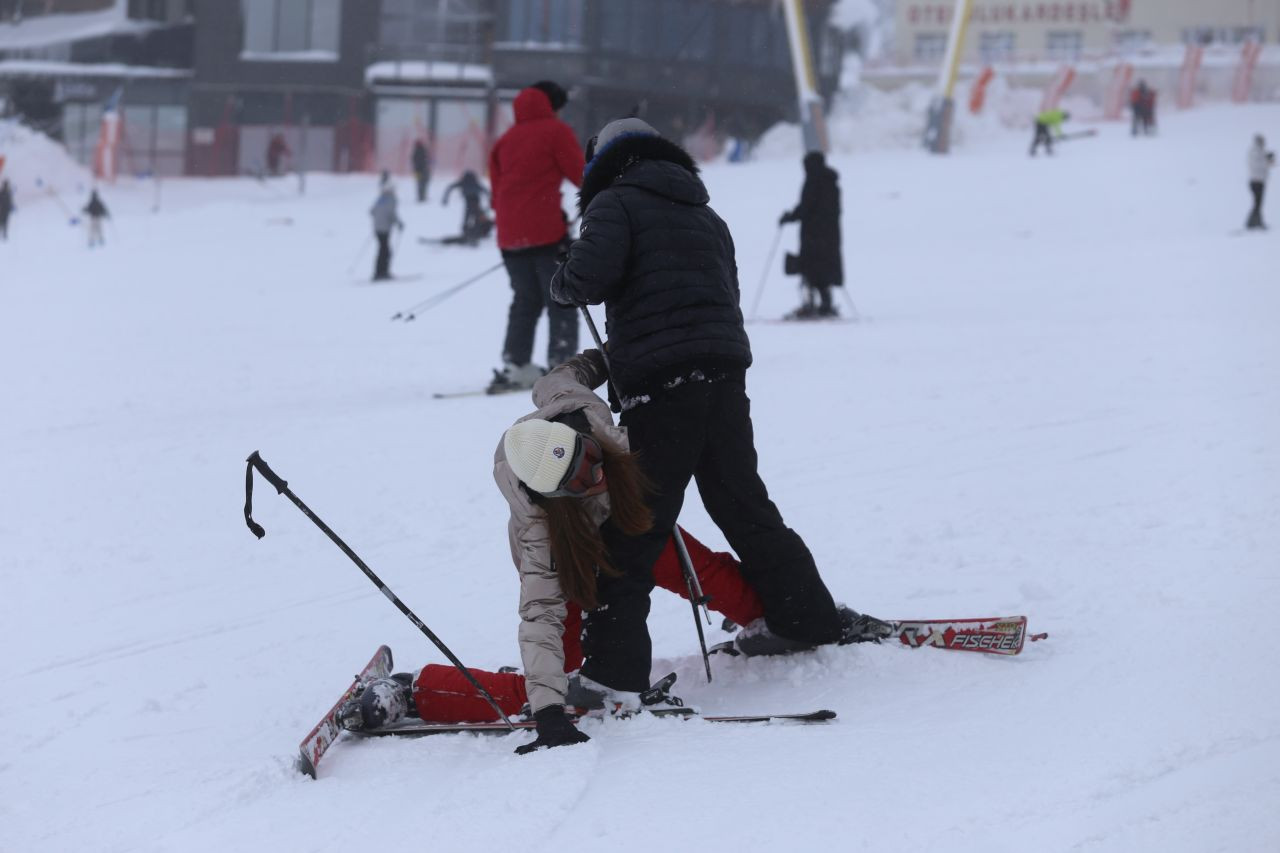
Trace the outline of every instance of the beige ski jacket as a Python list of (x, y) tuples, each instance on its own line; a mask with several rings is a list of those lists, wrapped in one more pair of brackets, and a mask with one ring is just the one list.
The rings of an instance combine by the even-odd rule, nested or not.
[[(562, 641), (567, 602), (551, 562), (544, 511), (534, 503), (506, 462), (502, 441), (498, 443), (494, 463), (494, 479), (510, 507), (508, 531), (512, 557), (520, 576), (519, 627), (518, 638), (531, 710), (535, 712), (549, 705), (564, 703), (568, 684)], [(533, 400), (537, 410), (519, 420), (539, 418), (548, 420), (581, 409), (595, 434), (627, 451), (629, 447), (625, 430), (614, 425), (609, 406), (591, 390), (604, 383), (607, 373), (599, 351), (590, 350), (568, 360), (538, 380), (533, 387)], [(605, 523), (610, 513), (608, 493), (584, 499), (597, 525)]]

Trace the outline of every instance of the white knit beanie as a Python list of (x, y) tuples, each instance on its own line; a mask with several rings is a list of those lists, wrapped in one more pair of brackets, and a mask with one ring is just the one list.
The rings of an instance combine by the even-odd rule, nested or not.
[(556, 490), (571, 464), (577, 432), (565, 424), (539, 419), (530, 419), (516, 424), (507, 430), (503, 440), (504, 454), (513, 473), (533, 491), (545, 494)]

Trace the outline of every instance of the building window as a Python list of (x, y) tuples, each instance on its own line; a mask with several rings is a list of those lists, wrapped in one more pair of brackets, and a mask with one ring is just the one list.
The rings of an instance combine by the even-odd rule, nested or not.
[(914, 43), (914, 58), (916, 62), (929, 64), (941, 62), (945, 56), (947, 44), (947, 37), (945, 33), (938, 32), (936, 33), (916, 33)]
[(1049, 60), (1072, 61), (1080, 58), (1083, 48), (1083, 32), (1076, 30), (1069, 31), (1049, 31), (1046, 36), (1046, 52)]
[(337, 61), (339, 51), (340, 7), (341, 0), (241, 0), (244, 26), (242, 59), (262, 59), (302, 57), (320, 61)]
[(1121, 55), (1126, 56), (1135, 54), (1152, 46), (1152, 34), (1150, 30), (1122, 30), (1115, 33), (1113, 37), (1113, 45), (1116, 52)]
[(1208, 45), (1213, 44), (1237, 45), (1249, 40), (1261, 43), (1265, 43), (1265, 28), (1260, 26), (1234, 27), (1219, 27), (1203, 26), (1183, 29), (1182, 37), (1183, 43), (1188, 44)]
[(503, 0), (499, 13), (498, 30), (502, 41), (519, 44), (560, 45), (581, 45), (583, 40), (584, 0)]
[(1015, 57), (1016, 34), (1012, 32), (985, 32), (980, 34), (979, 45), (979, 51), (982, 61), (986, 63), (991, 63), (1009, 61)]

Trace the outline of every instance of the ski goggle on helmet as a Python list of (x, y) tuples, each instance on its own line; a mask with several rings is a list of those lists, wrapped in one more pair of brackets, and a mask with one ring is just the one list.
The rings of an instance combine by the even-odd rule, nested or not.
[(554, 491), (543, 493), (548, 497), (580, 497), (603, 479), (604, 452), (598, 440), (588, 435), (578, 432), (569, 466)]

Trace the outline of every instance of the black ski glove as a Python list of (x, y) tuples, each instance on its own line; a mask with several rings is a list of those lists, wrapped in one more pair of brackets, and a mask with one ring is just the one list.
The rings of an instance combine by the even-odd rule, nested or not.
[(516, 748), (515, 753), (519, 755), (525, 755), (540, 749), (587, 742), (590, 738), (575, 727), (566, 714), (563, 705), (551, 705), (541, 709), (534, 714), (536, 724), (537, 738), (533, 741)]

